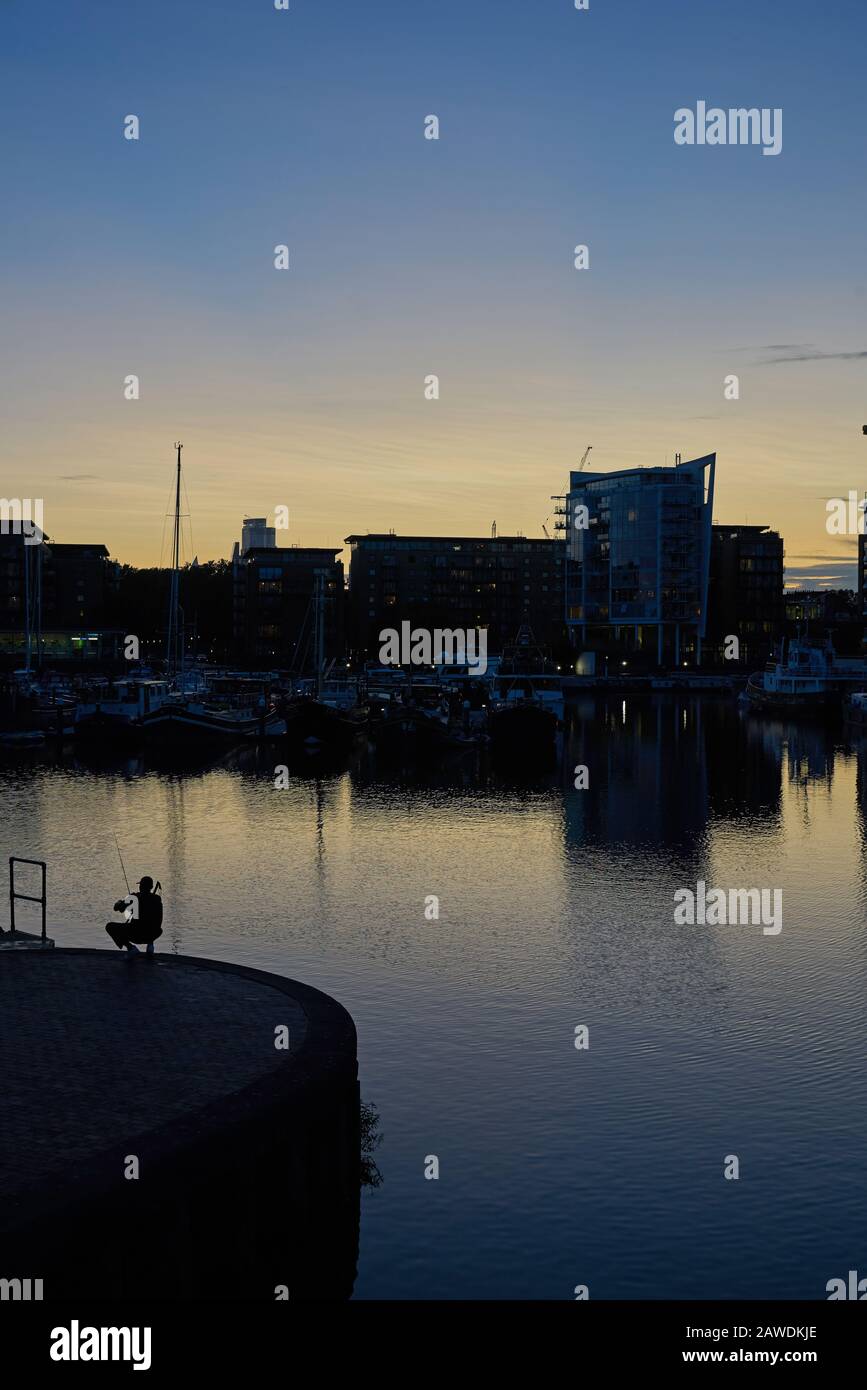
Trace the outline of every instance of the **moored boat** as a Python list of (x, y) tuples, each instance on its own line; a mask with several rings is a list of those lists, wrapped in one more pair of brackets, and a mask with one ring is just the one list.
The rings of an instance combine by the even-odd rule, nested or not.
[(445, 711), (416, 707), (409, 710), (416, 753), (421, 756), (441, 756), (455, 754), (469, 754), (477, 751), (482, 741), (480, 734), (463, 728), (461, 724), (451, 719)]
[(867, 692), (852, 692), (843, 702), (843, 714), (845, 722), (854, 729), (867, 732)]
[(0, 746), (14, 748), (25, 748), (41, 746), (45, 741), (45, 735), (43, 731), (30, 729), (20, 730), (12, 730), (0, 731)]
[(518, 752), (545, 744), (553, 745), (560, 723), (557, 700), (545, 701), (540, 695), (533, 682), (526, 681), (519, 687), (513, 687), (500, 699), (495, 698), (489, 709), (489, 726), (491, 739), (497, 752), (504, 750)]
[(319, 745), (332, 748), (348, 748), (363, 731), (366, 723), (366, 712), (361, 708), (344, 709), (312, 695), (300, 694), (284, 703), (282, 711), (285, 722), (285, 736), (292, 745)]
[(532, 752), (542, 747), (553, 747), (558, 730), (563, 726), (565, 710), (562, 676), (535, 643), (529, 630), (523, 628), (514, 647), (505, 652), (496, 675), (491, 682), (491, 701), (488, 712), (489, 732), (496, 751)]
[(251, 738), (261, 734), (275, 733), (282, 728), (281, 718), (273, 705), (261, 711), (245, 707), (235, 708), (214, 704), (205, 700), (175, 699), (164, 703), (157, 713), (145, 722), (145, 732), (149, 740), (201, 739), (225, 742)]
[(77, 703), (72, 721), (73, 734), (77, 739), (137, 743), (144, 737), (146, 726), (157, 718), (165, 704), (173, 698), (170, 683), (162, 680), (123, 680), (110, 685), (107, 681), (100, 687), (87, 692)]
[(739, 700), (752, 710), (795, 716), (822, 717), (838, 712), (845, 696), (865, 683), (867, 668), (861, 659), (837, 657), (830, 642), (799, 638), (783, 644), (779, 660), (768, 662), (763, 672), (751, 674)]

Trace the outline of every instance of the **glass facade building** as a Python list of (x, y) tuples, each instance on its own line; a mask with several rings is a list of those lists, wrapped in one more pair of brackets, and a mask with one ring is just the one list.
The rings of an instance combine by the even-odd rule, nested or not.
[(669, 467), (647, 467), (608, 473), (573, 471), (563, 511), (567, 536), (566, 621), (574, 642), (583, 647), (614, 644), (644, 653), (649, 660), (679, 664), (687, 656), (699, 661), (706, 628), (715, 460), (715, 454)]

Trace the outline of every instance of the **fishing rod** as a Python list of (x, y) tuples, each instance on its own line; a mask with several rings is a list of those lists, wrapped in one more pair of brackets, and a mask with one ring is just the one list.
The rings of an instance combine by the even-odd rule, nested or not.
[(120, 862), (127, 890), (128, 895), (131, 895), (130, 887), (119, 845), (116, 834), (115, 833), (114, 837), (118, 855)]

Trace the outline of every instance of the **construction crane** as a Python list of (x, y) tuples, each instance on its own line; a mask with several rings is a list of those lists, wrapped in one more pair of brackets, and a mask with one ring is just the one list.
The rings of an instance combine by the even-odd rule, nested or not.
[[(576, 472), (581, 472), (584, 468), (592, 448), (593, 447), (588, 445), (581, 459)], [(542, 529), (546, 538), (550, 541), (552, 538), (547, 528), (547, 522), (550, 518), (550, 515), (542, 525)], [(565, 514), (566, 506), (555, 508), (558, 514)], [(556, 529), (565, 529), (565, 523), (556, 522)], [(565, 502), (565, 497), (553, 497), (556, 502)]]

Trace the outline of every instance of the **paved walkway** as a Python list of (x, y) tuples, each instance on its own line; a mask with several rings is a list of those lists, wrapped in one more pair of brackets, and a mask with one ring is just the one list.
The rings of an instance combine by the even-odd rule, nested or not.
[[(327, 1067), (331, 1047), (354, 1050), (354, 1030), (347, 1014), (331, 999), (294, 981), (217, 962), (167, 955), (129, 960), (116, 950), (54, 950), (42, 952), (8, 952), (0, 960), (0, 1208), (76, 1185), (97, 1168), (110, 1171), (136, 1148), (136, 1138), (160, 1133), (170, 1142), (174, 1129), (214, 1125), (215, 1132), (258, 1096), (297, 1084), (296, 1070), (310, 1074), (316, 1060)], [(275, 1027), (289, 1028), (289, 1052), (275, 1048)]]

